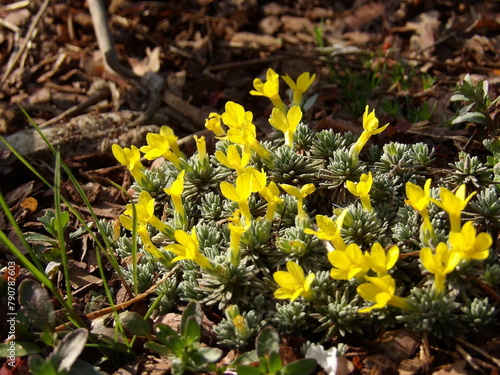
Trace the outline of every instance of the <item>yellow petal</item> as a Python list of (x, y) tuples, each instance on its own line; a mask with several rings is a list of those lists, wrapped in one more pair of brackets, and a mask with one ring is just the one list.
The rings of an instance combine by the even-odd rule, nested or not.
[(290, 195), (298, 198), (301, 194), (300, 190), (296, 187), (291, 185), (285, 184), (280, 184), (281, 189), (282, 188)]
[(356, 196), (357, 196), (361, 195), (358, 193), (357, 184), (351, 181), (346, 181), (346, 187), (350, 193)]
[(315, 274), (314, 273), (310, 273), (307, 277), (304, 283), (304, 289), (305, 291), (309, 291), (310, 289), (310, 287), (315, 278)]
[(388, 256), (387, 265), (386, 264), (387, 269), (391, 269), (396, 263), (399, 258), (399, 250), (398, 246), (395, 245), (391, 247), (388, 252)]
[(291, 261), (287, 262), (287, 268), (289, 272), (298, 283), (303, 283), (304, 279), (305, 281), (304, 273), (303, 269), (297, 264), (294, 262)]
[(302, 111), (300, 107), (301, 106), (295, 105), (288, 111), (287, 116), (288, 128), (294, 133), (296, 129), (302, 118)]
[(329, 252), (327, 255), (328, 259), (332, 265), (333, 266), (340, 269), (347, 269), (350, 265), (351, 263), (344, 251), (340, 250), (336, 250)]
[(309, 72), (304, 72), (298, 77), (297, 82), (297, 87), (298, 91), (300, 91), (305, 92), (314, 81), (316, 76), (315, 72), (311, 77)]
[(187, 247), (188, 246), (192, 245), (192, 243), (193, 241), (191, 236), (183, 230), (176, 230), (174, 233), (175, 240), (180, 244)]
[(291, 77), (287, 74), (284, 76), (282, 76), (282, 78), (293, 91), (297, 90), (298, 88), (296, 84)]
[(240, 198), (238, 193), (233, 185), (228, 182), (224, 181), (222, 182), (221, 182), (219, 188), (220, 186), (221, 193), (229, 200), (237, 202)]
[(315, 185), (311, 183), (307, 184), (305, 184), (301, 189), (302, 196), (305, 197), (310, 194), (313, 193), (316, 189)]
[(293, 295), (290, 290), (289, 290), (285, 288), (278, 288), (274, 293), (275, 298), (280, 299), (291, 299)]
[(274, 107), (272, 111), (271, 117), (269, 119), (269, 123), (275, 128), (283, 132), (287, 131), (289, 127), (287, 119), (284, 113), (279, 109), (275, 107)]
[(297, 283), (295, 279), (289, 272), (283, 271), (278, 271), (273, 274), (273, 277), (276, 283), (280, 286), (291, 290), (295, 290), (297, 286)]
[(357, 293), (364, 299), (368, 301), (376, 301), (376, 295), (380, 293), (381, 291), (377, 286), (371, 283), (363, 283), (357, 287)]
[(248, 199), (250, 196), (252, 192), (252, 183), (253, 177), (251, 173), (244, 173), (239, 175), (236, 179), (236, 188), (239, 199)]
[(429, 272), (434, 273), (436, 269), (434, 261), (434, 257), (431, 249), (427, 247), (420, 249), (420, 257), (422, 264)]

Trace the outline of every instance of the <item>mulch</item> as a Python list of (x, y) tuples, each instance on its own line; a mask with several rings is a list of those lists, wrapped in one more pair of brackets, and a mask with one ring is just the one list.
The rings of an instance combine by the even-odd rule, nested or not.
[[(210, 112), (223, 113), (225, 102), (232, 100), (252, 111), (262, 137), (269, 132), (268, 118), (272, 107), (266, 99), (249, 95), (254, 77), (264, 78), (268, 68), (295, 78), (304, 71), (318, 74), (312, 90), (319, 97), (307, 116), (312, 128), (359, 132), (365, 103), (376, 109), (382, 123), (391, 123), (388, 133), (376, 141), (424, 141), (433, 146), (444, 165), (463, 150), (481, 153), (479, 145), (467, 142), (475, 129), (463, 126), (442, 126), (457, 111), (449, 100), (458, 82), (469, 72), (475, 81), (488, 78), (492, 97), (500, 95), (500, 3), (496, 1), (471, 1), (464, 3), (444, 0), (330, 1), (323, 0), (283, 1), (232, 0), (146, 1), (113, 0), (105, 2), (109, 23), (120, 63), (135, 73), (135, 79), (106, 70), (97, 42), (87, 1), (24, 1), (4, 0), (0, 5), (0, 134), (14, 144), (18, 138), (21, 151), (45, 177), (53, 178), (50, 154), (43, 144), (36, 144), (30, 120), (45, 130), (61, 150), (62, 157), (74, 172), (100, 217), (113, 220), (123, 209), (127, 197), (109, 183), (108, 178), (127, 189), (131, 183), (130, 177), (111, 155), (110, 147), (113, 143), (141, 145), (147, 132), (165, 124), (172, 127), (181, 140), (183, 150), (188, 154), (196, 150), (191, 135), (204, 133), (204, 120)], [(37, 218), (44, 209), (52, 207), (52, 193), (26, 170), (6, 148), (0, 145), (0, 188), (23, 230), (32, 231), (42, 228)], [(152, 93), (140, 78), (147, 72), (157, 73), (164, 79), (165, 87), (155, 114), (140, 124), (135, 122), (147, 109), (153, 99)], [(70, 182), (64, 181), (62, 193), (85, 214), (85, 208)], [(435, 109), (434, 115), (417, 122), (408, 108), (419, 108), (425, 104)], [(400, 111), (392, 112), (380, 107), (386, 100), (401, 105)], [(461, 374), (463, 362), (456, 362), (454, 367), (437, 373)], [(436, 77), (430, 87), (423, 88), (421, 76)], [(9, 231), (4, 215), (0, 212), (0, 229)], [(9, 256), (1, 252), (1, 265)], [(372, 89), (370, 79), (378, 81)]]

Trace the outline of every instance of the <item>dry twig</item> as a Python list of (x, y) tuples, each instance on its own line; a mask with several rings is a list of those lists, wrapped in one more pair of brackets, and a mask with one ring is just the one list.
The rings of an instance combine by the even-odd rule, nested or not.
[(34, 18), (31, 24), (17, 53), (12, 54), (8, 62), (7, 67), (0, 81), (0, 88), (1, 88), (9, 76), (15, 66), (21, 57), (24, 53), (35, 31), (36, 27), (47, 7), (49, 0), (44, 0), (40, 8)]

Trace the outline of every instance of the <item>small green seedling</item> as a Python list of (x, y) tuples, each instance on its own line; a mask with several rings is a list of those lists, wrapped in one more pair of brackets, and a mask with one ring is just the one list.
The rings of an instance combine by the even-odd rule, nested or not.
[(285, 366), (279, 353), (279, 334), (273, 327), (265, 327), (260, 333), (256, 340), (256, 349), (246, 353), (239, 357), (235, 362), (240, 363), (245, 363), (258, 362), (258, 365), (242, 364), (237, 366), (237, 373), (240, 375), (305, 375), (309, 374), (315, 369), (317, 364), (315, 360), (311, 359), (300, 359)]
[(467, 74), (462, 82), (454, 93), (450, 100), (453, 102), (465, 102), (467, 104), (459, 110), (458, 114), (451, 124), (467, 123), (466, 122), (481, 124), (485, 126), (492, 135), (497, 134), (499, 125), (498, 123), (498, 119), (491, 117), (490, 110), (498, 101), (500, 97), (498, 97), (491, 102), (488, 91), (489, 89), (489, 84), (487, 80), (481, 80), (475, 86), (472, 80), (470, 74)]
[(170, 327), (164, 324), (156, 324), (155, 331), (158, 342), (152, 341), (148, 341), (145, 345), (148, 349), (166, 357), (172, 361), (172, 372), (176, 375), (185, 373), (187, 371), (197, 372), (208, 371), (216, 371), (216, 367), (214, 363), (222, 356), (222, 351), (216, 348), (200, 347), (202, 311), (200, 304), (196, 302), (191, 302), (187, 307), (182, 316), (179, 334)]

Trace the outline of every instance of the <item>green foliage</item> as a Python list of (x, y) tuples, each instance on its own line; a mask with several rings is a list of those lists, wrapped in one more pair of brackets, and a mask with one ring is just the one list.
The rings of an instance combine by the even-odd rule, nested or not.
[(470, 74), (467, 74), (459, 85), (450, 100), (457, 102), (464, 102), (466, 105), (460, 109), (452, 124), (456, 124), (468, 122), (482, 125), (486, 128), (493, 134), (498, 134), (498, 122), (490, 116), (490, 107), (496, 104), (500, 97), (492, 101), (490, 100), (489, 93), (489, 84), (487, 80), (482, 80), (475, 85), (472, 81)]
[(348, 214), (345, 220), (345, 224), (342, 229), (341, 233), (344, 239), (349, 243), (356, 243), (359, 245), (369, 245), (378, 240), (376, 239), (383, 237), (387, 230), (387, 223), (383, 221), (378, 217), (377, 213), (373, 211), (371, 212), (366, 210), (359, 204), (348, 206)]
[[(223, 352), (219, 349), (200, 346), (202, 312), (200, 304), (192, 301), (186, 308), (182, 315), (179, 333), (175, 332), (172, 328), (164, 324), (159, 324), (155, 325), (155, 333), (157, 341), (149, 341), (145, 344), (146, 348), (166, 357), (172, 361), (172, 371), (174, 375), (183, 374), (187, 371), (201, 372), (214, 369), (214, 364), (221, 356)], [(144, 332), (141, 328), (138, 332)]]
[(225, 318), (214, 328), (219, 340), (219, 344), (233, 348), (240, 349), (246, 348), (249, 344), (251, 339), (255, 337), (264, 326), (266, 322), (263, 317), (263, 313), (255, 310), (251, 310), (240, 313), (238, 306), (234, 305), (226, 307), (225, 314)]
[(429, 335), (439, 339), (447, 339), (454, 336), (461, 336), (465, 335), (465, 327), (460, 319), (460, 305), (456, 302), (451, 294), (441, 295), (436, 293), (429, 288), (413, 288), (410, 293), (409, 300), (412, 309), (402, 311), (403, 315), (398, 318), (407, 326), (418, 332), (425, 332)]
[(328, 296), (328, 300), (326, 303), (314, 307), (316, 312), (310, 315), (317, 319), (320, 324), (315, 331), (318, 332), (322, 332), (326, 331), (321, 341), (326, 342), (332, 339), (337, 333), (344, 337), (348, 333), (358, 332), (359, 333), (363, 333), (361, 326), (362, 317), (358, 313), (358, 307), (357, 305), (358, 299), (357, 295), (350, 299), (348, 290), (341, 291), (337, 290), (334, 296)]
[(470, 331), (478, 332), (482, 330), (494, 331), (498, 329), (499, 327), (497, 316), (497, 310), (489, 302), (487, 297), (483, 299), (476, 298), (465, 306), (461, 307), (464, 314), (462, 319)]
[[(29, 355), (28, 363), (31, 373), (38, 375), (61, 375), (82, 373), (95, 374), (100, 374), (97, 368), (86, 362), (78, 359), (87, 343), (89, 332), (83, 327), (70, 332), (64, 332), (62, 336), (56, 333), (56, 314), (51, 300), (46, 289), (36, 282), (30, 279), (25, 279), (19, 286), (19, 309), (16, 315), (16, 341), (16, 356)], [(10, 347), (10, 343), (3, 343), (0, 347), (0, 356), (7, 357)], [(45, 351), (41, 347), (53, 347), (51, 353), (45, 358), (40, 355)]]
[[(300, 359), (291, 363), (284, 365), (279, 354), (279, 335), (272, 327), (265, 327), (256, 339), (256, 348), (252, 355), (247, 354), (242, 356), (244, 358), (258, 358), (258, 365), (254, 366), (242, 364), (237, 367), (238, 374), (249, 375), (306, 375), (311, 373), (316, 367), (316, 361), (309, 359)], [(243, 362), (240, 359), (239, 363)]]
[[(438, 268), (449, 260), (438, 260), (433, 270), (420, 256), (428, 246), (432, 257), (436, 256), (436, 247), (441, 241), (454, 252), (463, 251), (453, 238), (464, 233), (450, 233), (450, 218), (461, 203), (459, 222), (474, 221), (474, 238), (467, 234), (469, 242), (476, 241), (476, 234), (484, 235), (474, 246), (495, 246), (489, 238), (497, 239), (500, 228), (500, 144), (497, 139), (485, 140), (488, 157), (461, 152), (457, 161), (437, 170), (433, 148), (424, 143), (408, 144), (392, 142), (360, 151), (368, 138), (384, 130), (373, 113), (366, 107), (362, 135), (313, 130), (303, 118), (294, 132), (293, 144), (284, 142), (285, 131), (277, 130), (264, 142), (257, 141), (250, 114), (234, 103), (228, 117), (242, 109), (234, 121), (242, 121), (214, 145), (226, 155), (232, 149), (231, 164), (205, 154), (202, 147), (190, 158), (182, 156), (177, 166), (167, 160), (158, 167), (143, 171), (147, 184), (133, 183), (137, 193), (147, 189), (153, 200), (112, 224), (95, 219), (96, 234), (77, 212), (49, 211), (39, 220), (49, 235), (28, 233), (26, 239), (35, 246), (28, 260), (0, 230), (0, 239), (72, 314), (68, 314), (76, 327), (85, 327), (51, 281), (60, 270), (69, 281), (66, 244), (85, 233), (91, 236), (98, 249), (96, 256), (109, 304), (114, 305), (101, 259), (105, 257), (124, 285), (137, 295), (149, 289), (169, 272), (169, 277), (150, 294), (148, 310), (144, 317), (134, 312), (114, 313), (115, 330), (101, 324), (114, 335), (104, 338), (83, 329), (55, 335), (55, 317), (49, 293), (38, 285), (20, 284), (19, 349), (29, 356), (32, 372), (42, 374), (75, 373), (82, 364), (78, 359), (88, 339), (106, 355), (113, 351), (130, 354), (134, 344), (147, 341), (145, 348), (172, 360), (174, 374), (226, 371), (215, 366), (223, 351), (205, 346), (201, 330), (202, 310), (213, 317), (219, 345), (245, 352), (228, 367), (240, 374), (306, 374), (315, 370), (316, 362), (305, 358), (284, 366), (279, 353), (280, 334), (298, 335), (315, 342), (334, 342), (361, 334), (366, 338), (377, 338), (384, 329), (406, 326), (445, 342), (458, 334), (478, 333), (496, 324), (497, 308), (470, 279), (498, 288), (500, 284), (500, 267), (494, 254), (477, 259), (461, 259), (449, 273)], [(362, 58), (363, 75), (355, 75), (350, 67), (335, 73), (339, 86), (351, 100), (347, 106), (358, 116), (375, 90), (387, 84), (385, 60), (372, 56)], [(470, 120), (489, 127), (491, 106), (485, 81), (474, 87), (468, 76), (453, 98), (469, 103), (456, 123)], [(392, 69), (391, 84), (408, 91), (416, 84), (431, 87), (434, 77), (420, 75), (402, 59)], [(416, 109), (408, 98), (407, 107), (398, 107), (401, 101), (397, 96), (389, 108), (413, 121), (428, 121), (436, 109), (426, 102)], [(160, 323), (152, 330), (148, 319), (184, 306), (179, 332)], [(185, 175), (181, 194), (165, 193), (182, 171)], [(359, 244), (357, 259), (349, 259), (345, 246)], [(464, 184), (466, 195), (477, 192), (468, 203), (455, 194)], [(442, 294), (435, 286), (438, 276), (444, 277), (447, 294)], [(58, 193), (61, 176), (57, 174), (54, 189), (57, 203), (64, 200)], [(83, 229), (71, 232), (76, 217)], [(186, 220), (179, 224), (180, 211), (186, 211)], [(71, 286), (67, 282), (66, 296), (70, 302)], [(73, 347), (69, 360), (60, 359)], [(304, 110), (313, 100), (304, 98)], [(243, 174), (247, 184), (237, 186)], [(421, 229), (431, 224), (432, 234)], [(47, 347), (52, 354), (39, 356)], [(452, 203), (442, 198), (446, 190)], [(122, 343), (114, 338), (120, 331)], [(229, 129), (230, 118), (222, 122)], [(247, 131), (235, 137), (235, 131)], [(131, 231), (130, 216), (134, 216)]]
[(87, 341), (88, 335), (88, 330), (81, 328), (67, 334), (63, 339), (59, 341), (53, 352), (46, 358), (36, 354), (29, 357), (28, 365), (32, 374), (39, 375), (49, 375), (84, 374), (96, 375), (102, 373), (98, 369), (87, 362), (78, 359)]
[(309, 319), (309, 311), (303, 303), (296, 301), (288, 303), (280, 304), (276, 304), (275, 312), (271, 320), (272, 325), (281, 333), (297, 335), (300, 335), (301, 332), (306, 331), (312, 327), (311, 323)]
[(275, 150), (272, 167), (269, 171), (269, 178), (276, 183), (284, 183), (294, 185), (299, 185), (309, 183), (316, 180), (316, 173), (319, 162), (310, 160), (304, 156), (293, 151), (290, 147), (283, 145)]
[[(70, 217), (69, 212), (62, 212), (58, 219), (54, 213), (54, 212), (48, 210), (37, 220), (42, 223), (43, 227), (51, 236), (32, 232), (25, 233), (26, 240), (34, 244), (34, 249), (39, 260), (46, 264), (50, 262), (60, 263), (61, 249), (58, 238), (60, 229), (61, 227), (63, 231), (62, 235), (65, 236), (67, 231)], [(68, 233), (67, 239), (68, 243), (78, 238), (84, 234), (85, 230), (84, 228), (79, 228), (78, 230)]]

